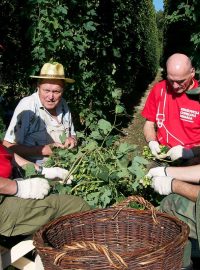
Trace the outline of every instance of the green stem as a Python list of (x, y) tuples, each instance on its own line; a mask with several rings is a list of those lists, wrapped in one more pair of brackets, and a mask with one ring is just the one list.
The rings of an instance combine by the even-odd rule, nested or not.
[(105, 137), (100, 147), (101, 148), (102, 148), (105, 142), (105, 141), (115, 127), (116, 120), (117, 116), (116, 118), (116, 112), (115, 115), (114, 122), (111, 129)]
[(72, 188), (70, 192), (72, 192), (80, 186), (86, 184), (100, 183), (101, 183), (105, 182), (103, 181), (97, 180), (99, 181), (83, 181)]
[(86, 152), (80, 157), (75, 160), (70, 169), (69, 172), (67, 179), (65, 179), (64, 183), (68, 180), (71, 175), (73, 175), (73, 174), (76, 170), (82, 161), (85, 156), (85, 155), (89, 153), (89, 151)]

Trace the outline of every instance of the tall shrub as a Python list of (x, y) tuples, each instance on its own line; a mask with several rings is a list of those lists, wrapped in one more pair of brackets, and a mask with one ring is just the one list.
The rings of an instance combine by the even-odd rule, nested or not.
[[(4, 55), (4, 60), (7, 65), (4, 71), (4, 88), (8, 92), (15, 91), (19, 97), (31, 93), (33, 88), (28, 87), (32, 82), (28, 79), (30, 74), (38, 73), (45, 61), (60, 61), (65, 67), (67, 76), (75, 78), (76, 82), (66, 93), (67, 98), (73, 111), (77, 116), (80, 112), (82, 123), (89, 117), (93, 120), (97, 117), (109, 117), (110, 113), (114, 108), (112, 94), (115, 89), (121, 89), (125, 105), (128, 96), (134, 98), (135, 93), (141, 93), (145, 90), (144, 86), (153, 78), (157, 70), (159, 57), (158, 48), (158, 35), (156, 25), (155, 11), (151, 0), (133, 1), (129, 0), (125, 2), (120, 0), (88, 0), (84, 1), (48, 0), (30, 0), (17, 2), (13, 0), (14, 4), (14, 11), (9, 13), (17, 19), (15, 36), (15, 26), (11, 29), (16, 38), (16, 64), (18, 68), (12, 70), (12, 61), (8, 56), (9, 48)], [(15, 75), (11, 84), (8, 73), (10, 68)], [(8, 5), (12, 0), (4, 0)]]
[(199, 72), (200, 69), (200, 62), (199, 58), (200, 44), (200, 13), (199, 8), (200, 0), (190, 0), (192, 1), (182, 0), (175, 1), (169, 0), (165, 0), (165, 15), (166, 19), (165, 30), (165, 59), (171, 54), (175, 52), (180, 52), (185, 53), (192, 58), (194, 65)]

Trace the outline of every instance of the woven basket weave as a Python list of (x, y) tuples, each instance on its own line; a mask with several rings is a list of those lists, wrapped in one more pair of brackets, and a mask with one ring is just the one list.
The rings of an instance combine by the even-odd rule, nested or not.
[[(107, 209), (100, 209), (79, 213), (64, 216), (50, 222), (35, 233), (34, 238), (34, 244), (38, 253), (41, 257), (45, 270), (59, 270), (63, 269), (86, 270), (118, 269), (143, 270), (176, 270), (181, 269), (183, 253), (183, 250), (189, 234), (189, 228), (186, 224), (174, 217), (156, 211), (152, 205), (141, 197), (135, 196), (131, 196), (122, 203)], [(130, 201), (135, 201), (145, 206), (148, 210), (138, 210), (126, 207)]]

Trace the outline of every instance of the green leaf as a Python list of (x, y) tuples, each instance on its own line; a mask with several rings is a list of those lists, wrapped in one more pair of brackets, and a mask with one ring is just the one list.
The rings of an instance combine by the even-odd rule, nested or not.
[(149, 163), (149, 161), (144, 158), (140, 156), (136, 156), (133, 158), (133, 162), (137, 162), (144, 165), (148, 165)]
[(117, 175), (119, 179), (124, 178), (129, 178), (130, 176), (130, 174), (128, 170), (126, 169), (128, 168), (121, 168), (121, 169), (118, 173), (117, 171)]
[(29, 177), (37, 175), (34, 164), (30, 163), (27, 164), (22, 167), (24, 171), (25, 175), (24, 176), (25, 178), (29, 178)]
[(118, 114), (119, 114), (125, 111), (125, 108), (121, 105), (116, 105), (115, 109), (115, 113)]
[(116, 99), (120, 99), (122, 95), (122, 90), (119, 88), (115, 89), (113, 92), (112, 90), (112, 94), (111, 92), (113, 98)]
[(127, 168), (130, 162), (128, 156), (122, 156), (124, 157), (119, 160), (119, 164), (123, 167)]
[(101, 119), (98, 121), (98, 125), (99, 129), (103, 130), (104, 134), (108, 134), (112, 129), (112, 127), (111, 123), (103, 119)]
[(91, 140), (85, 147), (85, 149), (91, 151), (95, 150), (98, 146), (97, 142), (93, 140)]
[[(198, 88), (195, 88), (185, 91), (186, 94), (191, 95), (197, 95), (198, 94), (199, 96), (200, 92), (200, 87), (196, 87)], [(199, 40), (198, 41), (199, 43)]]
[(100, 192), (93, 192), (91, 193), (86, 195), (84, 199), (87, 201), (90, 206), (96, 207), (98, 204), (99, 200)]
[(101, 134), (100, 134), (98, 130), (97, 131), (93, 131), (90, 135), (91, 138), (98, 140), (102, 140), (103, 138)]
[(115, 49), (114, 47), (113, 50), (113, 55), (118, 58), (122, 57), (121, 56), (121, 54), (119, 48)]
[(139, 182), (135, 181), (134, 181), (132, 185), (133, 190), (136, 191), (137, 191), (138, 185), (139, 187)]
[(93, 21), (88, 21), (88, 22), (83, 24), (83, 27), (88, 31), (95, 31), (96, 29), (95, 25)]
[(105, 208), (110, 202), (112, 198), (111, 199), (111, 194), (112, 194), (111, 190), (109, 186), (105, 186), (101, 188), (102, 195), (100, 197), (102, 204), (103, 208)]
[(105, 166), (103, 166), (99, 165), (99, 168), (100, 170), (96, 175), (98, 178), (106, 182), (108, 181), (109, 177), (109, 171), (107, 167)]
[(135, 145), (131, 145), (127, 143), (121, 143), (118, 148), (116, 153), (119, 155), (129, 153), (127, 152), (131, 152), (135, 150), (136, 148), (136, 146)]
[(63, 130), (63, 132), (59, 137), (60, 140), (62, 144), (64, 144), (66, 140), (67, 136), (65, 132)]
[(118, 138), (117, 136), (109, 135), (106, 139), (105, 143), (107, 147), (111, 147), (113, 144)]

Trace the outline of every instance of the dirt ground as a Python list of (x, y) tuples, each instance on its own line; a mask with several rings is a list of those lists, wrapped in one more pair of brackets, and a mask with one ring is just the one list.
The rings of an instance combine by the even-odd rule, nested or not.
[(157, 74), (157, 75), (154, 80), (148, 87), (144, 94), (141, 98), (139, 103), (135, 108), (133, 115), (133, 119), (129, 125), (128, 127), (123, 129), (123, 133), (126, 134), (125, 136), (121, 138), (121, 141), (136, 145), (138, 146), (138, 150), (141, 151), (142, 151), (144, 145), (146, 145), (146, 142), (143, 135), (143, 128), (145, 121), (145, 120), (141, 115), (141, 110), (142, 110), (149, 92), (153, 85), (157, 82), (162, 79), (162, 70), (160, 69)]

